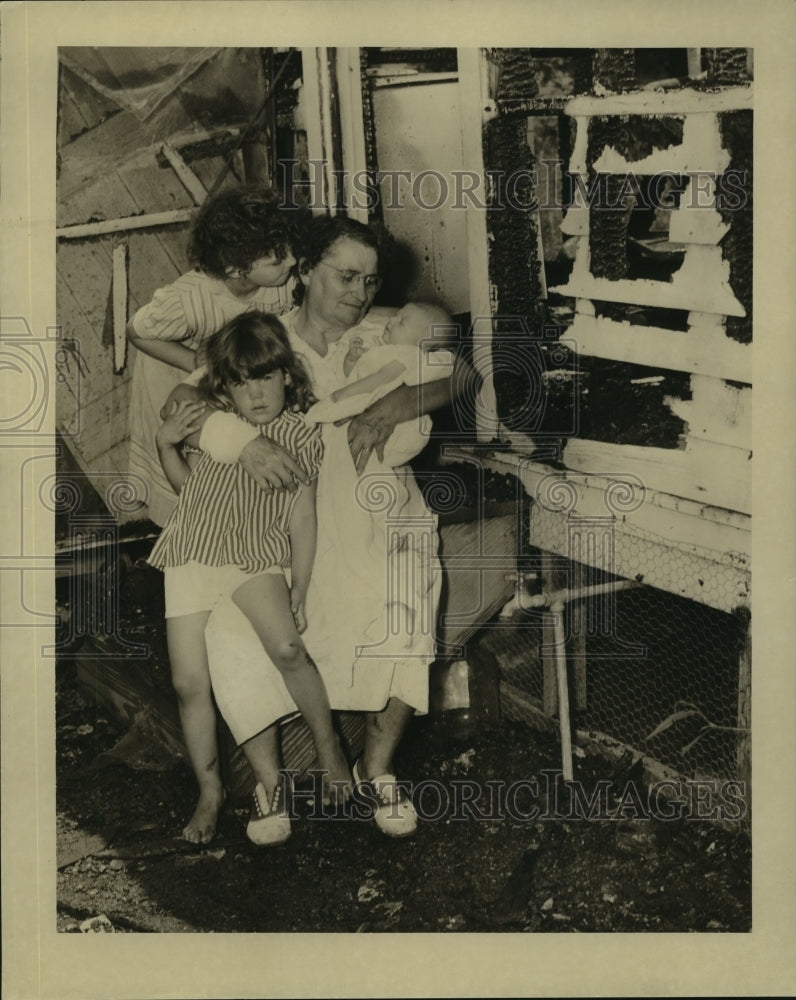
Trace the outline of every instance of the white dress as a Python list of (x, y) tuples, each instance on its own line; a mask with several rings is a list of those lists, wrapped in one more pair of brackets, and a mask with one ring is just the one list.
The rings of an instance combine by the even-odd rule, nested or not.
[[(372, 458), (361, 478), (349, 475), (353, 465), (347, 442), (347, 428), (323, 425), (324, 455), (318, 481), (318, 543), (307, 600), (308, 629), (302, 637), (325, 682), (333, 709), (379, 712), (392, 696), (400, 699), (422, 714), (428, 711), (428, 667), (435, 657), (435, 627), (441, 580), (436, 516), (428, 511), (409, 466), (391, 467)], [(217, 702), (238, 744), (297, 710), (277, 670), (272, 666), (248, 621), (230, 600), (212, 612), (206, 630), (211, 677)], [(307, 366), (316, 396), (321, 400), (345, 383), (343, 364), (350, 337), (381, 333), (367, 320), (346, 334), (321, 357), (294, 333), (295, 311), (282, 317), (294, 348)]]

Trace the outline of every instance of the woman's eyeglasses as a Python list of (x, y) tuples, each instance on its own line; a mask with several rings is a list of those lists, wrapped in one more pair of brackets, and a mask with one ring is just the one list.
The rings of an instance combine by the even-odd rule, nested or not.
[(338, 273), (341, 283), (346, 287), (350, 287), (362, 280), (365, 291), (372, 292), (376, 292), (382, 287), (382, 278), (377, 275), (363, 275), (359, 272), (355, 270), (344, 270), (336, 267), (322, 260), (318, 262), (332, 269)]

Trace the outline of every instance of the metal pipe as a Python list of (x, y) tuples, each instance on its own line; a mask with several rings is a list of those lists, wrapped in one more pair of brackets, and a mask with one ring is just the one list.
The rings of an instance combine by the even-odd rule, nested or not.
[(506, 576), (506, 581), (515, 581), (515, 590), (513, 596), (504, 604), (499, 613), (499, 617), (503, 619), (510, 617), (515, 611), (524, 609), (527, 605), (527, 599), (524, 590), (525, 584), (535, 581), (538, 577), (536, 573), (530, 574), (523, 574), (513, 573)]
[(520, 605), (520, 589), (526, 578), (519, 575), (517, 583), (517, 591), (501, 613), (501, 618), (508, 607), (515, 604), (529, 608), (549, 607), (549, 611), (553, 621), (560, 736), (562, 755), (562, 771), (564, 780), (573, 781), (573, 769), (566, 648), (566, 639), (564, 625), (564, 614), (566, 605), (572, 601), (634, 588), (639, 586), (638, 582), (623, 580), (571, 589), (565, 589), (533, 595)]
[(562, 757), (562, 768), (564, 781), (573, 781), (573, 770), (568, 690), (568, 677), (566, 653), (566, 640), (564, 626), (564, 615), (565, 603), (560, 600), (553, 603), (550, 607), (550, 613), (553, 619), (553, 625), (558, 696), (559, 722)]
[(533, 595), (527, 599), (525, 606), (534, 608), (548, 606), (558, 602), (567, 603), (590, 596), (611, 593), (634, 588), (640, 585), (634, 581), (615, 581), (604, 584), (597, 584), (580, 588), (570, 589), (565, 588), (560, 590)]

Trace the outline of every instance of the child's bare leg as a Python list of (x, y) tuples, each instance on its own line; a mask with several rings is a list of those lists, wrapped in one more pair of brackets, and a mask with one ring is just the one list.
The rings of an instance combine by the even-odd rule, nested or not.
[(307, 652), (296, 628), (290, 606), (289, 593), (284, 576), (275, 573), (259, 575), (240, 587), (232, 598), (251, 622), (266, 652), (282, 676), (288, 691), (312, 732), (320, 765), (324, 772), (325, 787), (330, 790), (332, 798), (347, 797), (351, 791), (351, 774), (332, 722), (331, 711), (324, 683), (315, 665)]
[(219, 770), (215, 708), (212, 699), (204, 631), (209, 612), (199, 613), (167, 619), (167, 636), (173, 686), (177, 695), (183, 732), (190, 763), (199, 784), (199, 798), (194, 813), (183, 830), (184, 839), (194, 843), (208, 843), (215, 834), (218, 813), (225, 797)]

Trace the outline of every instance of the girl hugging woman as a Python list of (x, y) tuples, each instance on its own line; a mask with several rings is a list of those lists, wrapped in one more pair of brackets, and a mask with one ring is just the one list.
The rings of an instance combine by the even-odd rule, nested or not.
[[(325, 686), (300, 637), (306, 626), (305, 599), (316, 548), (315, 483), (322, 457), (320, 433), (305, 423), (303, 413), (313, 401), (307, 373), (291, 349), (284, 327), (275, 316), (249, 311), (235, 318), (206, 342), (206, 372), (198, 387), (210, 405), (234, 412), (296, 456), (310, 483), (295, 490), (262, 491), (238, 465), (222, 465), (203, 453), (191, 470), (180, 446), (196, 444), (203, 402), (177, 402), (157, 433), (157, 445), (164, 472), (180, 498), (152, 551), (148, 562), (164, 571), (169, 657), (188, 754), (200, 787), (199, 803), (190, 824), (194, 830), (213, 828), (224, 794), (218, 769), (214, 711), (204, 632), (211, 610), (221, 599), (229, 596), (247, 617), (312, 732), (328, 798), (348, 796), (352, 779), (335, 730)], [(277, 843), (290, 836), (290, 822), (279, 777), (280, 758), (276, 725), (270, 741), (257, 740), (255, 754), (242, 747), (257, 779), (247, 835), (257, 843)]]

